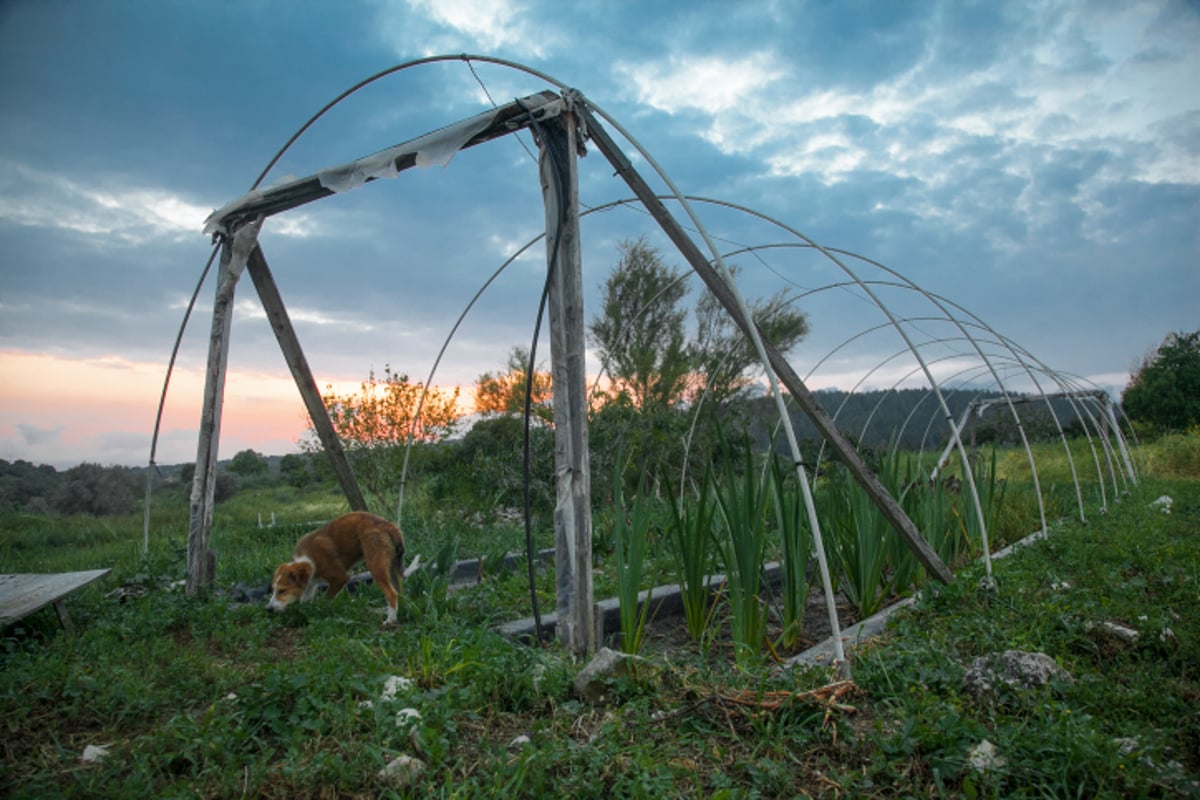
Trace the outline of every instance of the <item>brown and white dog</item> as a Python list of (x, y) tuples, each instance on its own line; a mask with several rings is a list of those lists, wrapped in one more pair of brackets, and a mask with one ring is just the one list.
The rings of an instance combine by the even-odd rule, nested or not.
[(280, 565), (275, 571), (271, 585), (272, 596), (268, 604), (268, 610), (281, 611), (296, 601), (307, 602), (314, 598), (320, 578), (328, 582), (327, 597), (332, 599), (343, 589), (350, 577), (349, 569), (360, 561), (364, 561), (375, 582), (382, 590), (388, 606), (386, 624), (395, 624), (399, 593), (403, 580), (415, 570), (419, 559), (415, 559), (406, 571), (403, 566), (404, 552), (403, 535), (397, 526), (382, 518), (366, 512), (352, 512), (337, 518), (318, 529), (306, 534), (299, 539), (290, 562)]

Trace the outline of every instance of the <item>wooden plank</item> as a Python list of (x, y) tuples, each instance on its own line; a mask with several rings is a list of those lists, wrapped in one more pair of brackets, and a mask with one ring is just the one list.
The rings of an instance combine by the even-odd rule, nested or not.
[(0, 574), (0, 624), (10, 624), (49, 605), (55, 605), (61, 624), (70, 631), (69, 617), (62, 602), (66, 596), (109, 574), (112, 569), (99, 569), (85, 571), (43, 574)]
[(352, 510), (368, 511), (366, 502), (346, 456), (343, 445), (333, 426), (314, 377), (301, 347), (268, 264), (260, 247), (255, 247), (247, 261), (247, 269), (256, 288), (264, 309), (305, 404), (310, 418)]
[[(763, 336), (763, 343), (771, 366), (781, 381), (870, 498), (930, 574), (945, 583), (953, 582), (953, 574), (923, 538), (915, 525), (839, 430), (800, 377), (773, 344)], [(580, 105), (577, 110), (593, 142), (630, 187), (743, 332), (749, 335), (749, 327), (753, 322), (744, 318), (729, 287), (677, 221), (585, 106)]]

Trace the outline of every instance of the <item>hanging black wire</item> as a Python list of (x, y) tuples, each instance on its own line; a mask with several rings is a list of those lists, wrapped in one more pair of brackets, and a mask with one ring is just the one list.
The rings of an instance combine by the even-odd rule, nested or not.
[[(553, 243), (545, 281), (539, 305), (529, 352), (529, 360), (526, 368), (523, 419), (523, 489), (525, 540), (527, 569), (536, 640), (539, 645), (543, 645), (541, 620), (536, 590), (536, 552), (533, 545), (531, 498), (531, 436), (532, 400), (537, 347), (551, 284), (558, 265), (559, 241), (566, 222), (566, 199), (564, 189), (565, 180), (561, 172), (562, 166), (557, 155), (548, 143), (535, 116), (526, 108), (530, 119), (535, 142), (542, 141), (545, 155), (549, 161), (558, 214), (557, 234)], [(516, 103), (524, 108), (518, 98)]]

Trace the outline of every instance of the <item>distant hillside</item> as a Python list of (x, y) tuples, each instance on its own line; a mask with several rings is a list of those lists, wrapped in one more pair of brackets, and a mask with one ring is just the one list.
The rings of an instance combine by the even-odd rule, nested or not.
[[(822, 390), (814, 393), (823, 408), (834, 418), (838, 428), (865, 447), (882, 448), (896, 440), (905, 449), (939, 449), (948, 441), (950, 428), (943, 410), (935, 395), (927, 389), (849, 393), (838, 390)], [(1076, 406), (1066, 399), (1051, 400), (1053, 415), (1043, 399), (1013, 396), (1026, 435), (1031, 441), (1057, 436), (1054, 418), (1070, 434), (1079, 427)], [(1001, 401), (985, 410), (979, 418), (975, 431), (977, 442), (1019, 442), (1019, 434), (1007, 405)], [(752, 435), (764, 448), (772, 437), (778, 418), (772, 398), (764, 397), (754, 400)], [(942, 390), (942, 396), (956, 425), (972, 401), (997, 397), (973, 391)], [(794, 406), (790, 416), (798, 438), (802, 440), (818, 438), (817, 430), (803, 411)], [(1097, 414), (1096, 404), (1086, 404), (1091, 413)]]

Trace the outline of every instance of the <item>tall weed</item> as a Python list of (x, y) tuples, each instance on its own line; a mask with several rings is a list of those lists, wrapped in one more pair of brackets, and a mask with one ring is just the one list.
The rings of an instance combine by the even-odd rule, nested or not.
[(1192, 478), (1200, 475), (1200, 425), (1196, 425), (1185, 432), (1166, 435), (1160, 438), (1149, 451), (1153, 454), (1149, 467), (1157, 477)]

